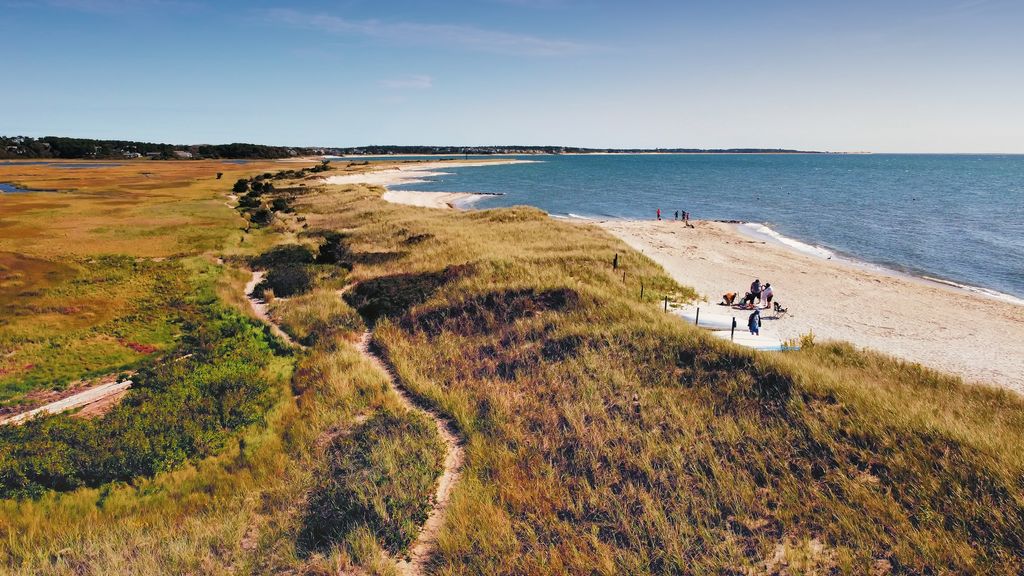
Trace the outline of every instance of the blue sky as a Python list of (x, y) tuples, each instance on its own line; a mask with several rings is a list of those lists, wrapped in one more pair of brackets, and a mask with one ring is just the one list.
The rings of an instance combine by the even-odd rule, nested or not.
[(780, 147), (823, 150), (1024, 153), (1024, 3), (1018, 0), (702, 1), (481, 0), (461, 2), (118, 0), (0, 0), (0, 79), (0, 134), (65, 135), (188, 143), (245, 141), (272, 144), (343, 146), (370, 144), (551, 144), (608, 147)]

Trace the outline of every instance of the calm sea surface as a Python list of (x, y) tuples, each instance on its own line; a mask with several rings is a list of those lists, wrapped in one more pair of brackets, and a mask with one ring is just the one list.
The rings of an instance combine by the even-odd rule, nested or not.
[(658, 207), (668, 219), (677, 210), (688, 210), (694, 219), (732, 219), (763, 223), (773, 232), (815, 247), (909, 273), (942, 279), (1024, 298), (1024, 156), (1014, 155), (679, 155), (531, 156), (537, 163), (448, 169), (449, 174), (397, 188), (411, 190), (504, 193), (477, 203), (477, 208), (529, 204), (555, 215), (591, 218), (654, 218)]

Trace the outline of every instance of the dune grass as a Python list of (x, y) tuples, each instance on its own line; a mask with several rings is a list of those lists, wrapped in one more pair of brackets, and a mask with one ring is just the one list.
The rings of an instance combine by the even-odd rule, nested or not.
[[(375, 323), (375, 339), (412, 391), (454, 419), (468, 439), (468, 470), (456, 493), (435, 566), (441, 573), (773, 573), (784, 569), (804, 573), (1017, 573), (1024, 568), (1024, 458), (1018, 448), (1024, 435), (1024, 402), (1009, 392), (963, 385), (958, 379), (842, 344), (817, 343), (796, 354), (758, 354), (715, 340), (661, 312), (660, 299), (693, 296), (651, 262), (595, 228), (553, 221), (529, 207), (456, 213), (386, 205), (377, 190), (354, 186), (307, 196), (292, 203), (314, 228), (343, 230), (353, 251), (401, 252), (401, 257), (352, 269), (351, 278), (370, 288), (353, 290), (346, 299)], [(612, 271), (613, 254), (620, 254), (620, 268)]]
[[(414, 415), (401, 409), (380, 372), (360, 357), (351, 344), (362, 323), (374, 329), (374, 343), (413, 394), (453, 420), (466, 440), (466, 460), (430, 570), (442, 574), (1010, 574), (1024, 571), (1024, 401), (1009, 392), (963, 385), (958, 379), (839, 343), (815, 342), (797, 353), (765, 354), (734, 347), (662, 312), (663, 298), (682, 301), (695, 296), (648, 259), (597, 228), (555, 221), (530, 207), (460, 213), (390, 205), (380, 200), (380, 188), (318, 187), (307, 181), (305, 190), (289, 192), (289, 211), (225, 249), (230, 265), (282, 243), (315, 247), (335, 238), (330, 257), (352, 266), (345, 275), (316, 275), (309, 293), (273, 302), (272, 315), (312, 348), (279, 367), (279, 394), (264, 426), (247, 427), (235, 446), (181, 469), (136, 482), (0, 503), (0, 558), (11, 573), (332, 573), (356, 563), (372, 573), (393, 573), (388, 556), (401, 554), (422, 515), (439, 454), (436, 436)], [(242, 270), (220, 274), (216, 293), (239, 307)], [(340, 281), (352, 284), (339, 298)]]

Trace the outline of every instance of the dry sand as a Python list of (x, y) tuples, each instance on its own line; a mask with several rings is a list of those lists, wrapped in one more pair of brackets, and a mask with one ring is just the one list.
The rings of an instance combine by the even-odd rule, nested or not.
[[(443, 170), (452, 168), (490, 166), (506, 164), (514, 164), (536, 162), (529, 160), (479, 160), (475, 161), (436, 161), (409, 163), (396, 167), (358, 173), (336, 175), (325, 178), (325, 183), (339, 185), (360, 183), (380, 186), (405, 185), (427, 182), (430, 178), (447, 175)], [(381, 197), (386, 201), (396, 203), (422, 207), (444, 209), (461, 207), (487, 197), (487, 194), (456, 192), (388, 191)]]
[(455, 209), (464, 207), (488, 196), (479, 194), (467, 193), (445, 192), (401, 191), (389, 190), (382, 195), (382, 199), (389, 202), (414, 206), (443, 209), (448, 208)]
[[(790, 339), (813, 331), (816, 338), (843, 340), (958, 375), (968, 382), (995, 384), (1024, 394), (1024, 306), (941, 284), (835, 258), (831, 260), (806, 254), (778, 243), (753, 238), (739, 230), (737, 225), (712, 222), (694, 222), (694, 229), (675, 221), (606, 221), (598, 224), (659, 263), (681, 284), (692, 286), (711, 304), (702, 309), (717, 314), (733, 314), (731, 308), (716, 305), (726, 291), (738, 292), (741, 298), (755, 278), (771, 283), (777, 300), (790, 311), (778, 320), (765, 313), (764, 326), (767, 333)], [(741, 326), (745, 324), (746, 312), (735, 311)]]

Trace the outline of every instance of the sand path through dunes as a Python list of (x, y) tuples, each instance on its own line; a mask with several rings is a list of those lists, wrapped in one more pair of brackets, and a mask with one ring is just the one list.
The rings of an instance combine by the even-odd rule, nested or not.
[(253, 271), (251, 279), (246, 285), (244, 291), (252, 309), (257, 318), (269, 326), (273, 334), (293, 347), (302, 348), (306, 347), (295, 341), (270, 318), (267, 303), (254, 295), (254, 288), (261, 282), (265, 275), (265, 271)]
[(445, 446), (446, 453), (444, 461), (443, 471), (438, 482), (430, 512), (417, 537), (410, 547), (406, 558), (396, 563), (398, 571), (402, 574), (418, 576), (425, 573), (425, 568), (436, 548), (438, 535), (446, 520), (452, 490), (459, 480), (465, 457), (461, 439), (455, 429), (453, 423), (419, 402), (399, 383), (392, 371), (387, 365), (371, 348), (371, 332), (367, 331), (362, 336), (357, 346), (361, 354), (381, 370), (387, 377), (390, 386), (407, 409), (422, 413), (432, 420)]
[(912, 277), (836, 259), (829, 260), (799, 252), (783, 245), (755, 239), (739, 231), (734, 224), (697, 221), (692, 229), (674, 221), (608, 221), (598, 224), (659, 263), (681, 284), (692, 286), (712, 303), (708, 310), (731, 314), (731, 309), (714, 305), (726, 291), (736, 291), (741, 297), (755, 278), (772, 284), (776, 300), (790, 310), (783, 318), (771, 321), (766, 313), (764, 321), (781, 338), (793, 338), (812, 331), (818, 339), (843, 340), (960, 376), (967, 382), (993, 384), (1024, 393), (1024, 306)]

